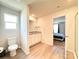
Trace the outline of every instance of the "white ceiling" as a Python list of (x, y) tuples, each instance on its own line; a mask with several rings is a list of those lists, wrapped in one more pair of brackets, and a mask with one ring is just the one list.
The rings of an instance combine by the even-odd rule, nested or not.
[(20, 7), (21, 9), (24, 3), (24, 5), (28, 4), (30, 10), (30, 14), (33, 14), (37, 16), (38, 17), (39, 17), (52, 13), (66, 8), (74, 5), (77, 5), (77, 0), (0, 0), (2, 2), (5, 4), (7, 4), (11, 6), (11, 5), (15, 7), (20, 9)]
[(5, 5), (8, 7), (10, 7), (18, 10), (22, 10), (23, 9), (25, 5), (29, 4), (35, 1), (36, 0), (0, 0), (0, 4)]
[(34, 14), (38, 17), (44, 16), (51, 13), (64, 9), (72, 6), (77, 5), (77, 0), (35, 0), (35, 1), (30, 4), (29, 3), (30, 14)]

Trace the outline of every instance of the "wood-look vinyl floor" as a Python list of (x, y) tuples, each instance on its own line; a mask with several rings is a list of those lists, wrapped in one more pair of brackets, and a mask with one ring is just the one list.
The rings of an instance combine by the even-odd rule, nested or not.
[(67, 51), (67, 55), (66, 59), (75, 59), (73, 53), (69, 51)]
[(62, 46), (58, 45), (50, 46), (46, 44), (45, 44), (42, 43), (38, 44), (30, 48), (30, 54), (26, 56), (20, 48), (17, 52), (17, 55), (14, 57), (10, 57), (8, 54), (4, 57), (0, 57), (0, 59), (65, 59), (65, 50)]

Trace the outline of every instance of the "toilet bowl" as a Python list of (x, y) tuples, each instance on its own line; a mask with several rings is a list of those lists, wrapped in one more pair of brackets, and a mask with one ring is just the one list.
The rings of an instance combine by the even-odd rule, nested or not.
[(9, 38), (8, 41), (8, 46), (9, 44), (8, 49), (9, 53), (10, 51), (10, 56), (12, 57), (16, 55), (16, 50), (18, 49), (18, 45), (16, 43), (16, 38)]
[(16, 51), (18, 47), (18, 45), (16, 44), (12, 45), (11, 44), (8, 48), (8, 51), (10, 51), (10, 56), (15, 56), (16, 55)]

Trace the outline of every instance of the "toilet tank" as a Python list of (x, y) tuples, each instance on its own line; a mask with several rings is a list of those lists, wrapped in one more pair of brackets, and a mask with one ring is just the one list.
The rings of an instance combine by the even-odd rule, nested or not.
[(16, 42), (16, 37), (11, 37), (13, 38), (8, 38), (8, 45), (18, 44)]

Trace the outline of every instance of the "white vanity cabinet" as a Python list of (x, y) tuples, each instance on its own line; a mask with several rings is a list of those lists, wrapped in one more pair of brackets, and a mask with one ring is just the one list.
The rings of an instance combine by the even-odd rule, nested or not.
[(29, 46), (32, 46), (40, 42), (41, 40), (41, 33), (32, 33), (30, 34), (29, 35)]

